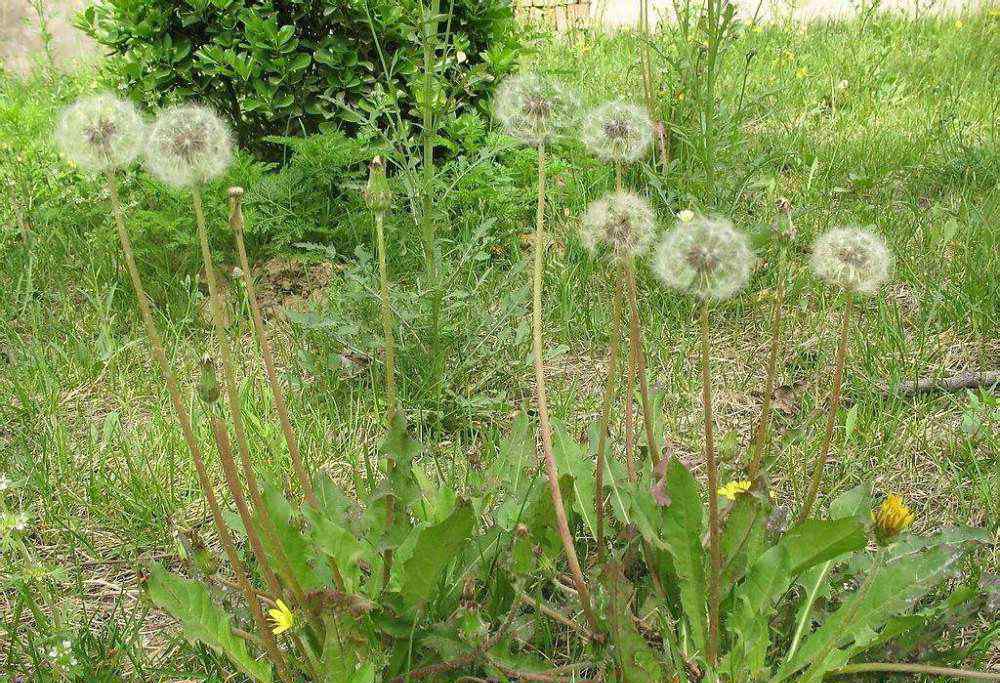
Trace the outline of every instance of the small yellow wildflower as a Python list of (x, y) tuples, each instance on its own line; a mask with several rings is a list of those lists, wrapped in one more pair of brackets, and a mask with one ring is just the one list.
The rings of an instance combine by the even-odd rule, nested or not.
[(963, 28), (964, 24), (964, 22), (960, 19), (955, 21), (955, 29), (959, 29)]
[(730, 500), (734, 500), (738, 495), (747, 493), (751, 488), (753, 482), (747, 481), (732, 481), (719, 489), (718, 494)]
[(801, 79), (807, 76), (808, 72), (806, 68), (807, 67), (799, 67), (796, 72), (796, 76)]
[(695, 214), (691, 209), (686, 209), (679, 212), (678, 215), (679, 220), (686, 223), (690, 222), (695, 218)]
[(912, 524), (915, 518), (913, 513), (905, 504), (899, 495), (890, 494), (878, 509), (871, 514), (874, 523), (876, 538), (880, 544), (885, 545), (894, 539), (901, 532)]
[(683, 91), (679, 91), (676, 96), (678, 101), (684, 101), (685, 97), (685, 95)]
[(273, 634), (278, 635), (290, 629), (294, 624), (294, 617), (291, 611), (281, 599), (277, 599), (275, 603), (276, 607), (268, 610), (268, 613), (274, 625)]

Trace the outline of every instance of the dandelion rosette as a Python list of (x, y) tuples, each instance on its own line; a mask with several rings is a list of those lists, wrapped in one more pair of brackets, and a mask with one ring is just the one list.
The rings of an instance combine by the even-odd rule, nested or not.
[(535, 73), (527, 73), (508, 78), (499, 86), (495, 99), (495, 114), (509, 135), (530, 146), (538, 146), (548, 143), (574, 123), (579, 104), (573, 92), (563, 84)]
[(604, 104), (591, 111), (585, 118), (581, 133), (582, 140), (587, 148), (597, 157), (607, 161), (623, 163), (632, 163), (645, 156), (652, 142), (653, 136), (653, 124), (647, 112), (640, 106), (618, 101), (613, 101)]
[(107, 94), (100, 94), (79, 100), (64, 110), (57, 125), (54, 136), (60, 154), (69, 162), (88, 172), (101, 173), (124, 167), (134, 161), (142, 151), (146, 126), (134, 104)]
[(892, 256), (883, 238), (869, 231), (855, 227), (842, 227), (830, 230), (819, 237), (815, 243), (811, 260), (811, 268), (817, 276), (829, 284), (854, 292), (871, 295), (888, 279), (892, 268)]
[(158, 116), (149, 133), (145, 153), (147, 168), (153, 175), (166, 184), (177, 187), (184, 187), (203, 184), (222, 174), (232, 161), (233, 145), (229, 128), (211, 109), (196, 105), (182, 105), (166, 109)]
[(671, 231), (666, 234), (656, 250), (653, 260), (653, 269), (668, 287), (690, 292), (702, 299), (724, 300), (733, 296), (746, 286), (755, 261), (747, 236), (735, 229), (729, 220), (719, 217), (704, 217), (698, 216), (688, 221), (679, 220)]
[(906, 506), (902, 498), (897, 495), (889, 495), (879, 508), (872, 513), (876, 538), (880, 544), (886, 545), (913, 523), (915, 517), (911, 510)]
[(654, 238), (656, 225), (654, 211), (646, 200), (632, 192), (616, 192), (605, 196), (591, 204), (582, 219), (580, 230), (583, 245), (592, 253), (597, 253), (601, 247), (605, 247), (618, 258), (638, 257), (647, 252)]

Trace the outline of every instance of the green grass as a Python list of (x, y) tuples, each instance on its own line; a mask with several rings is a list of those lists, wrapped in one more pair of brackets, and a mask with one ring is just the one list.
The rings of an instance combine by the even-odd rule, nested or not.
[[(900, 380), (996, 367), (1000, 346), (1000, 128), (999, 18), (993, 11), (962, 18), (907, 20), (890, 17), (798, 27), (771, 26), (739, 36), (720, 87), (723, 131), (718, 202), (705, 206), (706, 181), (684, 144), (696, 124), (667, 71), (663, 99), (674, 103), (676, 159), (666, 174), (637, 170), (628, 181), (649, 189), (664, 224), (681, 208), (724, 211), (743, 229), (773, 221), (779, 197), (793, 206), (795, 269), (779, 383), (786, 399), (771, 460), (772, 485), (782, 501), (800, 500), (811, 459), (818, 444), (839, 305), (802, 267), (813, 236), (833, 223), (868, 223), (884, 233), (897, 256), (896, 277), (885, 293), (863, 303), (851, 345), (845, 395), (857, 418), (846, 444), (839, 429), (825, 497), (868, 480), (913, 502), (921, 531), (952, 523), (996, 526), (1000, 513), (1000, 414), (987, 393), (980, 409), (963, 394), (900, 398), (890, 390)], [(5, 200), (0, 209), (0, 467), (17, 485), (0, 497), (7, 510), (30, 513), (27, 559), (6, 546), (0, 560), (0, 670), (27, 673), (65, 636), (73, 638), (80, 680), (114, 680), (121, 667), (143, 680), (225, 675), (223, 664), (181, 642), (166, 617), (145, 608), (134, 568), (143, 558), (177, 555), (177, 530), (209, 527), (194, 472), (150, 357), (99, 185), (61, 167), (47, 143), (58, 108), (93, 86), (90, 73), (67, 78), (0, 79), (0, 152), (25, 158), (0, 164)], [(530, 231), (533, 178), (530, 152), (503, 152), (487, 174), (472, 173), (454, 192), (444, 246), (451, 289), (446, 299), (447, 393), (440, 402), (427, 387), (426, 312), (420, 289), (420, 244), (403, 215), (390, 224), (393, 302), (401, 316), (401, 398), (443, 477), (461, 486), (473, 461), (492, 457), (513, 413), (531, 397), (527, 281), (520, 234)], [(327, 287), (319, 289), (310, 324), (271, 321), (305, 458), (350, 486), (382, 435), (377, 290), (367, 225), (360, 219), (331, 226), (329, 241), (337, 246)], [(573, 236), (576, 216), (614, 182), (608, 170), (571, 145), (554, 153), (550, 212), (557, 236), (546, 270), (546, 326), (553, 414), (577, 433), (596, 420), (609, 324), (603, 267), (587, 258)], [(182, 200), (135, 174), (125, 184), (132, 233), (174, 365), (191, 393), (200, 355), (212, 351), (190, 215)], [(712, 357), (717, 379), (718, 419), (732, 475), (759, 409), (775, 253), (765, 250), (748, 293), (716, 310)], [(661, 289), (643, 268), (639, 290), (653, 385), (662, 395), (662, 419), (677, 456), (697, 454), (699, 425), (696, 323), (692, 304)], [(634, 38), (578, 35), (573, 41), (546, 41), (532, 60), (578, 84), (587, 102), (639, 92)], [(260, 470), (288, 479), (289, 465), (238, 288), (232, 295), (246, 422)], [(227, 180), (254, 188), (264, 170), (243, 160)], [(209, 218), (222, 228), (224, 198), (222, 183), (211, 192)], [(221, 229), (216, 233), (217, 257), (232, 265), (233, 249)], [(995, 548), (968, 571), (997, 571), (1000, 561)], [(269, 197), (271, 216), (297, 211), (279, 195)], [(325, 262), (323, 252), (288, 249), (314, 265)], [(1000, 651), (982, 646), (982, 662), (998, 664)], [(741, 97), (744, 56), (752, 51), (745, 94)], [(24, 219), (31, 237), (24, 244), (16, 212)], [(257, 257), (271, 257), (267, 242), (258, 241)], [(982, 425), (971, 439), (962, 424)]]

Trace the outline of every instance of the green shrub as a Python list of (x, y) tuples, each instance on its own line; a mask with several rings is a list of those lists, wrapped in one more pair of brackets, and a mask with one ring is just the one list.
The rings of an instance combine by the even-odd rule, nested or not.
[[(77, 25), (112, 52), (107, 64), (108, 78), (117, 87), (151, 107), (194, 98), (228, 116), (241, 145), (259, 152), (269, 149), (262, 140), (266, 135), (295, 135), (346, 127), (352, 133), (358, 115), (399, 109), (403, 117), (416, 119), (417, 96), (422, 92), (422, 3), (418, 0), (192, 0), (182, 2), (137, 0), (102, 0), (82, 13)], [(509, 0), (454, 0), (451, 18), (441, 17), (441, 42), (449, 47), (437, 66), (435, 103), (447, 122), (470, 110), (514, 64), (519, 40)]]

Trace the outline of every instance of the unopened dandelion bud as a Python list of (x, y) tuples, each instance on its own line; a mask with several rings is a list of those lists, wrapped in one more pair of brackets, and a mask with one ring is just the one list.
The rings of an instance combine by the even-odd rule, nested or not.
[(228, 128), (221, 118), (210, 109), (196, 105), (182, 105), (166, 109), (157, 118), (150, 130), (145, 151), (146, 168), (160, 181), (173, 187), (189, 187), (203, 184), (221, 175), (230, 165), (233, 155), (233, 142)]
[(884, 546), (892, 542), (899, 534), (913, 523), (915, 517), (911, 510), (907, 507), (900, 496), (890, 494), (878, 509), (872, 513), (875, 536), (878, 543)]
[(145, 134), (145, 124), (134, 105), (109, 94), (101, 94), (76, 101), (63, 112), (55, 131), (55, 141), (60, 153), (68, 163), (90, 173), (101, 173), (119, 169), (133, 162), (142, 151)]
[(656, 226), (655, 215), (652, 208), (646, 200), (632, 192), (617, 192), (608, 195), (590, 205), (581, 222), (580, 232), (583, 244), (591, 253), (596, 253), (602, 248), (606, 249), (619, 259), (632, 258), (643, 255), (649, 248), (654, 238)]
[(364, 196), (367, 207), (374, 213), (386, 214), (391, 208), (393, 199), (393, 193), (386, 177), (384, 161), (376, 155), (369, 167), (369, 177), (367, 185), (364, 191)]
[(211, 405), (217, 402), (221, 394), (214, 361), (207, 355), (201, 359), (201, 371), (197, 387), (197, 391), (200, 399), (207, 404)]
[(731, 222), (724, 218), (697, 216), (689, 221), (679, 220), (671, 231), (666, 234), (655, 251), (652, 265), (654, 271), (668, 287), (691, 293), (702, 299), (723, 300), (732, 297), (746, 286), (753, 268), (754, 258), (748, 238), (734, 228)]
[(819, 237), (815, 243), (810, 264), (816, 276), (833, 286), (852, 292), (869, 295), (874, 294), (889, 277), (892, 269), (892, 256), (883, 238), (867, 230), (855, 227), (841, 227), (830, 230)]
[(495, 99), (494, 112), (508, 134), (524, 144), (535, 147), (549, 143), (575, 123), (579, 109), (579, 102), (573, 91), (556, 81), (534, 73), (526, 73), (508, 78), (499, 86)]
[(639, 106), (623, 102), (613, 101), (604, 104), (593, 110), (585, 117), (581, 133), (582, 142), (594, 155), (603, 160), (619, 163), (633, 163), (646, 155), (652, 143), (654, 132), (652, 121), (645, 109)]

